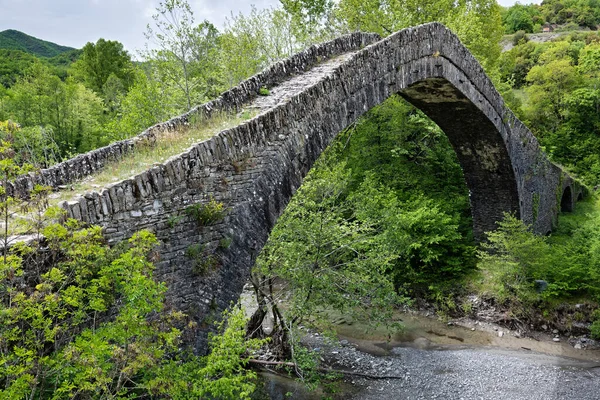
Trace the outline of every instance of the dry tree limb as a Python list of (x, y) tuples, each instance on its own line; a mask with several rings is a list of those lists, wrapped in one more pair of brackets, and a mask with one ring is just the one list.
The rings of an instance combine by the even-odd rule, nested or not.
[[(344, 370), (340, 370), (328, 368), (317, 368), (318, 372), (333, 373), (338, 373), (344, 375), (349, 375), (363, 377), (365, 378), (378, 380), (385, 379), (404, 379), (403, 376), (376, 375), (352, 371)], [(292, 362), (271, 361), (252, 359), (248, 359), (249, 363), (262, 367), (267, 368), (267, 370), (269, 366), (284, 367), (297, 368), (297, 364)]]

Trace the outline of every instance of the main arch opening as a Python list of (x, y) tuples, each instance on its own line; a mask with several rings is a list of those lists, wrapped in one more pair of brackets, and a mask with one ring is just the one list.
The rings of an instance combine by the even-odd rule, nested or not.
[(485, 233), (496, 228), (496, 223), (502, 219), (506, 211), (520, 217), (519, 197), (512, 163), (502, 136), (491, 120), (460, 91), (444, 78), (433, 78), (421, 81), (407, 88), (400, 93), (404, 98), (421, 110), (436, 123), (448, 137), (456, 153), (464, 174), (465, 180), (469, 190), (471, 209), (473, 217), (473, 228), (476, 239), (480, 241), (484, 239)]

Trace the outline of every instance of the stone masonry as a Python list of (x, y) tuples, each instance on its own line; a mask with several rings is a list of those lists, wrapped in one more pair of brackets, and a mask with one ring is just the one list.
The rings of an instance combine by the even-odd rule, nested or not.
[[(446, 132), (459, 158), (469, 190), (475, 236), (479, 241), (502, 217), (504, 212), (513, 212), (542, 235), (552, 230), (560, 210), (569, 211), (584, 189), (545, 156), (533, 135), (509, 110), (479, 64), (453, 33), (437, 22), (400, 31), (382, 40), (374, 34), (355, 33), (309, 49), (274, 65), (213, 101), (142, 133), (142, 138), (186, 125), (193, 114), (208, 116), (216, 110), (236, 110), (248, 103), (259, 110), (259, 115), (237, 127), (226, 130), (157, 166), (128, 179), (61, 205), (71, 217), (103, 226), (106, 237), (112, 243), (126, 239), (140, 229), (151, 229), (161, 241), (157, 277), (168, 284), (168, 305), (186, 312), (204, 328), (208, 317), (225, 308), (238, 297), (256, 257), (265, 243), (272, 228), (315, 161), (336, 136), (363, 114), (397, 92), (426, 113)], [(56, 187), (68, 183), (102, 167), (108, 159), (117, 158), (134, 147), (139, 137), (88, 153), (44, 171), (40, 175), (23, 177), (14, 186), (13, 191), (24, 198), (35, 182), (44, 182)], [(212, 199), (224, 203), (228, 209), (225, 217), (211, 225), (203, 226), (189, 217), (185, 210), (192, 204), (205, 204)], [(190, 245), (199, 247), (206, 262), (199, 273), (198, 260), (189, 256)], [(205, 349), (204, 335), (198, 334), (195, 344), (199, 350)], [(271, 90), (269, 96), (256, 97), (263, 85)]]

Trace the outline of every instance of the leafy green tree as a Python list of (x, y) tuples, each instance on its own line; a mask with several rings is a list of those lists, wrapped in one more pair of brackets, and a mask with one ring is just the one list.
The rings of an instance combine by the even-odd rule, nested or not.
[(331, 11), (326, 7), (329, 3), (318, 0), (304, 0), (302, 1), (289, 1), (288, 9), (296, 15), (310, 15), (320, 12), (320, 17), (312, 16), (313, 20), (321, 19), (331, 26), (331, 21), (323, 14), (331, 12), (337, 21), (339, 31), (353, 31), (358, 30), (378, 33), (382, 36), (386, 36), (400, 29), (424, 23), (436, 21), (444, 23), (455, 32), (489, 72), (493, 72), (500, 54), (499, 41), (503, 31), (500, 14), (500, 9), (495, 0), (466, 0), (457, 2), (449, 0), (438, 0), (425, 4), (421, 1), (413, 0), (341, 0), (335, 3)]
[[(317, 41), (322, 41), (339, 33), (336, 24), (333, 19), (334, 2), (330, 0), (280, 0), (284, 12), (292, 18), (291, 25), (294, 37), (297, 41), (306, 45), (312, 44)], [(276, 16), (275, 21), (279, 20)], [(274, 10), (274, 14), (278, 12)]]
[(106, 40), (101, 38), (95, 43), (89, 42), (83, 47), (81, 57), (70, 67), (70, 74), (87, 87), (99, 95), (104, 94), (104, 87), (109, 77), (113, 76), (113, 79), (119, 79), (124, 90), (126, 91), (132, 83), (133, 79), (132, 72), (133, 65), (130, 56), (121, 43), (117, 41)]
[(86, 151), (106, 143), (102, 123), (102, 118), (104, 107), (101, 99), (93, 92), (82, 85), (70, 79), (64, 82), (50, 72), (49, 68), (40, 63), (36, 63), (25, 76), (16, 83), (8, 92), (5, 108), (6, 115), (17, 121), (24, 127), (42, 127), (45, 131), (52, 134), (52, 141), (58, 145), (61, 157), (74, 153)]
[(146, 53), (146, 58), (152, 60), (161, 78), (177, 87), (183, 95), (184, 102), (180, 105), (181, 109), (190, 109), (194, 103), (206, 100), (206, 95), (213, 95), (218, 91), (219, 83), (211, 73), (218, 60), (216, 58), (218, 32), (214, 26), (206, 21), (195, 27), (193, 12), (187, 1), (183, 0), (164, 0), (156, 7), (157, 14), (153, 15), (154, 23), (154, 28), (148, 25), (146, 35), (148, 41)]
[(148, 76), (146, 72), (138, 68), (134, 71), (135, 76), (134, 83), (126, 95), (116, 98), (119, 104), (120, 112), (118, 116), (109, 123), (107, 129), (111, 141), (124, 139), (140, 133), (147, 128), (155, 124), (166, 120), (178, 112), (175, 90), (152, 76)]
[(14, 153), (12, 157), (15, 163), (19, 165), (30, 164), (38, 168), (42, 168), (55, 163), (60, 160), (60, 152), (58, 146), (53, 140), (53, 133), (42, 127), (31, 127), (21, 128), (19, 123), (8, 121), (0, 121), (0, 140), (11, 143)]
[[(517, 3), (510, 7), (503, 16), (502, 20), (505, 27), (506, 33), (511, 34), (521, 30), (529, 33), (533, 33), (534, 23), (534, 18), (537, 17), (541, 17), (541, 13), (536, 5), (533, 4), (525, 5)], [(535, 21), (537, 22), (541, 21), (540, 18), (536, 18)]]
[[(337, 310), (349, 316), (381, 323), (391, 321), (391, 306), (399, 301), (386, 274), (392, 255), (376, 238), (376, 233), (367, 221), (362, 221), (353, 214), (352, 203), (345, 201), (349, 175), (343, 164), (329, 166), (322, 162), (317, 168), (312, 170), (271, 233), (268, 244), (263, 251), (252, 274), (252, 280), (258, 299), (259, 307), (249, 327), (251, 334), (256, 335), (266, 314), (271, 312), (274, 328), (270, 335), (273, 345), (282, 356), (294, 359), (293, 337), (298, 324), (318, 317), (316, 312), (322, 308)], [(285, 295), (287, 304), (285, 311), (279, 309), (277, 299)], [(273, 284), (276, 279), (284, 281), (284, 287), (279, 291), (274, 291)]]
[(569, 59), (552, 60), (544, 64), (539, 64), (532, 67), (526, 77), (527, 81), (530, 85), (526, 88), (529, 98), (528, 105), (524, 108), (529, 121), (533, 122), (539, 133), (543, 135), (543, 132), (556, 131), (560, 125), (564, 120), (565, 95), (578, 87), (581, 82), (576, 70)]
[(297, 31), (292, 15), (283, 11), (271, 9), (258, 10), (253, 6), (250, 14), (246, 16), (241, 14), (232, 16), (228, 19), (223, 33), (219, 39), (221, 54), (221, 65), (227, 87), (232, 87), (247, 78), (259, 72), (269, 65), (284, 58), (291, 56), (314, 42), (317, 38)]
[(531, 299), (534, 292), (534, 277), (544, 269), (549, 260), (549, 248), (544, 237), (533, 234), (523, 222), (511, 215), (505, 215), (504, 219), (499, 223), (499, 228), (495, 231), (488, 233), (488, 242), (481, 245), (482, 249), (478, 251), (479, 262), (478, 266), (482, 272), (487, 293), (496, 297), (502, 302), (508, 299), (516, 302), (520, 300)]
[(191, 398), (216, 398), (225, 400), (250, 399), (256, 387), (256, 373), (246, 368), (250, 359), (250, 353), (258, 349), (265, 344), (266, 340), (246, 339), (246, 320), (243, 309), (235, 308), (224, 313), (223, 322), (218, 324), (218, 335), (211, 335), (209, 340), (211, 351), (207, 357), (194, 357), (188, 360), (175, 359), (162, 365), (157, 371), (155, 376), (147, 382), (147, 387), (151, 393), (162, 395), (177, 400), (183, 400)]

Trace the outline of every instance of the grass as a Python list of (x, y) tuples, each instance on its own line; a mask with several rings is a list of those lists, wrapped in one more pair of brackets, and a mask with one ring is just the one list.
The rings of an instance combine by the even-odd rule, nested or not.
[(195, 144), (210, 138), (219, 132), (239, 125), (256, 115), (256, 109), (235, 115), (225, 114), (215, 116), (208, 120), (203, 120), (193, 124), (189, 128), (179, 131), (167, 132), (160, 134), (154, 143), (138, 144), (133, 152), (126, 155), (121, 159), (108, 164), (100, 171), (70, 185), (72, 189), (56, 192), (51, 195), (51, 203), (55, 204), (72, 199), (75, 193), (80, 194), (90, 191), (97, 191), (111, 184), (127, 179), (164, 162), (171, 157), (182, 153)]

